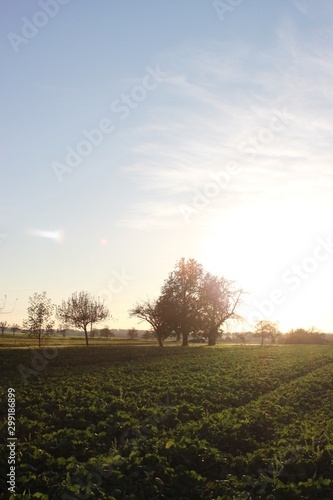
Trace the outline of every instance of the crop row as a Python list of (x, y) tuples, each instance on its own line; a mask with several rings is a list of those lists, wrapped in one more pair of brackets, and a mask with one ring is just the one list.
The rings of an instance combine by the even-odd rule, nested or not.
[[(332, 463), (333, 408), (332, 404), (333, 354), (326, 348), (275, 347), (266, 349), (241, 347), (220, 349), (193, 348), (185, 352), (177, 348), (165, 349), (163, 353), (153, 348), (131, 350), (118, 348), (114, 350), (92, 349), (90, 359), (85, 350), (62, 350), (46, 369), (24, 384), (17, 371), (7, 374), (14, 382), (17, 395), (18, 440), (18, 491), (33, 495), (38, 493), (47, 498), (176, 498), (209, 498), (255, 497), (276, 498), (324, 498), (331, 491)], [(29, 361), (29, 353), (16, 351), (16, 366)], [(82, 353), (81, 358), (71, 357), (74, 353)], [(2, 394), (1, 406), (7, 403)]]

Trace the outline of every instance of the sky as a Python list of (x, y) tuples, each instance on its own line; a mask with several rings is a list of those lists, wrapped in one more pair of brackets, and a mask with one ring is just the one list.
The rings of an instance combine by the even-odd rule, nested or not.
[(85, 290), (105, 301), (111, 312), (110, 328), (149, 327), (128, 316), (128, 311), (139, 300), (158, 297), (163, 282), (181, 257), (196, 259), (206, 270), (233, 281), (246, 292), (240, 313), (245, 321), (229, 328), (250, 330), (259, 319), (279, 321), (281, 331), (314, 326), (325, 332), (333, 332), (333, 299), (331, 288), (333, 273), (333, 158), (332, 145), (333, 119), (333, 3), (327, 0), (224, 0), (114, 1), (102, 0), (14, 0), (0, 5), (1, 113), (0, 282), (1, 320), (21, 324), (27, 313), (28, 297), (45, 290), (55, 305), (76, 291)]

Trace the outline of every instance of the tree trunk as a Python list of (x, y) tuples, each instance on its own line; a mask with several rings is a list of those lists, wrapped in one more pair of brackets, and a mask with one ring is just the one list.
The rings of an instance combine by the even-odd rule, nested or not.
[(264, 342), (264, 336), (262, 336), (261, 346), (263, 346)]
[(157, 339), (158, 341), (159, 347), (163, 347), (163, 341), (160, 335), (157, 335)]
[(39, 330), (38, 335), (39, 348), (41, 348), (41, 333)]
[(86, 344), (87, 348), (89, 344), (88, 341), (88, 335), (86, 326), (85, 325), (84, 329)]
[(210, 326), (208, 337), (208, 345), (210, 346), (214, 346), (216, 345), (216, 341), (218, 329), (218, 326), (212, 326), (211, 328)]
[(215, 346), (216, 344), (216, 339), (211, 335), (209, 335), (208, 340), (208, 346)]
[(182, 338), (183, 336), (182, 346), (188, 346), (188, 332), (183, 332)]

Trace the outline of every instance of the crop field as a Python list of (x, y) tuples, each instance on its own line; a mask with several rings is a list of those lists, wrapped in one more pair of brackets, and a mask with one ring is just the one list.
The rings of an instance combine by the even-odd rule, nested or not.
[[(329, 346), (278, 346), (182, 347), (126, 346), (109, 346), (75, 347), (37, 351), (23, 349), (1, 350), (1, 410), (5, 417), (1, 423), (1, 444), (6, 443), (8, 434), (7, 411), (8, 388), (15, 389), (15, 448), (16, 498), (63, 499), (229, 499), (333, 499), (333, 348)], [(0, 490), (6, 492), (4, 498), (10, 498), (7, 481), (9, 448), (2, 445), (1, 456), (2, 472)]]

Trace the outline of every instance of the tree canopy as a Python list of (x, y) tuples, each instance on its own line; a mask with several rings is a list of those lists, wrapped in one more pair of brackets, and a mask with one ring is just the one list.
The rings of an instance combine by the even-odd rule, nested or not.
[(254, 336), (256, 337), (260, 337), (261, 339), (261, 345), (265, 344), (264, 343), (264, 339), (266, 338), (270, 338), (273, 344), (276, 340), (280, 334), (278, 323), (266, 320), (261, 320), (256, 323), (255, 328)]
[(240, 303), (243, 290), (234, 288), (234, 283), (222, 277), (218, 277), (204, 271), (203, 266), (194, 259), (185, 260), (181, 258), (162, 286), (160, 296), (154, 301), (149, 300), (138, 304), (130, 311), (130, 316), (136, 316), (148, 322), (152, 326), (160, 346), (164, 345), (163, 340), (171, 335), (182, 334), (182, 345), (187, 347), (190, 334), (203, 336), (208, 338), (209, 345), (215, 345), (219, 329), (223, 323), (231, 319), (241, 319), (236, 310)]
[(62, 301), (61, 305), (57, 307), (57, 317), (63, 324), (77, 327), (84, 330), (87, 347), (89, 345), (87, 328), (90, 323), (92, 325), (108, 318), (110, 315), (108, 308), (101, 302), (99, 298), (96, 301), (87, 291), (82, 291), (78, 293), (74, 292), (66, 301)]
[(41, 293), (34, 293), (34, 295), (28, 299), (29, 305), (27, 310), (28, 318), (23, 321), (23, 328), (29, 332), (29, 336), (39, 339), (37, 340), (40, 348), (42, 339), (48, 336), (53, 332), (54, 321), (52, 318), (55, 306), (52, 304), (51, 299), (47, 298), (47, 294), (45, 291)]

